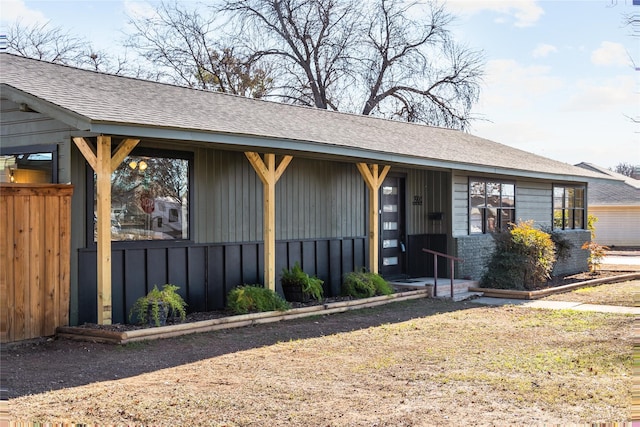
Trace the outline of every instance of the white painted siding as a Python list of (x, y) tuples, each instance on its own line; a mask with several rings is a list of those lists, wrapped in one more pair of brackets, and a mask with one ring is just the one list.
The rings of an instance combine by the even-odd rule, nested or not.
[(640, 246), (640, 206), (621, 207), (609, 206), (590, 206), (588, 209), (588, 214), (597, 216), (598, 220), (595, 224), (596, 242), (603, 245), (610, 246)]

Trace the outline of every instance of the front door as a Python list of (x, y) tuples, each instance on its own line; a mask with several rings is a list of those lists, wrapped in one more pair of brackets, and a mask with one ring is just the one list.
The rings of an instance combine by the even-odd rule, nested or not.
[(379, 273), (386, 278), (400, 277), (405, 274), (405, 256), (406, 252), (404, 236), (405, 231), (404, 220), (404, 179), (399, 177), (387, 177), (382, 184), (380, 191), (380, 259)]

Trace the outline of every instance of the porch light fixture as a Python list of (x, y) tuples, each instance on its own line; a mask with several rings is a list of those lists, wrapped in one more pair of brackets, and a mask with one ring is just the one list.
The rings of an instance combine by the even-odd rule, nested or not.
[(11, 183), (15, 183), (14, 169), (13, 168), (9, 168), (10, 176), (10, 181)]
[(132, 161), (128, 164), (131, 169), (135, 169), (137, 167), (137, 163), (136, 161)]
[(141, 161), (138, 166), (139, 166), (140, 171), (145, 171), (148, 166), (146, 162), (145, 161)]

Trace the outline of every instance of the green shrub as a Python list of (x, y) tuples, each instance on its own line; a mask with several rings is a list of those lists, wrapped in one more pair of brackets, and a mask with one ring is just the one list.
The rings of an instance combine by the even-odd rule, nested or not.
[(227, 307), (235, 314), (245, 314), (251, 312), (278, 311), (283, 311), (289, 309), (290, 305), (281, 297), (276, 293), (259, 285), (243, 285), (235, 288), (230, 291), (227, 297)]
[(375, 287), (375, 295), (389, 295), (394, 292), (391, 286), (383, 277), (376, 273), (365, 273), (369, 276)]
[(294, 301), (303, 300), (307, 299), (303, 296), (308, 296), (318, 301), (323, 298), (323, 281), (315, 276), (311, 276), (303, 271), (298, 262), (297, 261), (291, 269), (283, 269), (281, 277), (281, 282), (285, 295), (288, 299)]
[(551, 229), (550, 227), (546, 227), (541, 229), (550, 235), (550, 237), (554, 244), (555, 250), (556, 260), (564, 260), (568, 259), (571, 255), (571, 249), (575, 246), (565, 235), (565, 234), (557, 230)]
[(176, 291), (180, 288), (171, 284), (165, 284), (160, 291), (155, 284), (151, 291), (145, 296), (138, 298), (130, 310), (129, 317), (130, 322), (135, 317), (140, 325), (148, 323), (152, 325), (159, 326), (164, 325), (167, 317), (179, 317), (183, 322), (186, 317), (186, 303), (180, 295)]
[(534, 289), (541, 283), (549, 279), (556, 259), (555, 254), (555, 246), (549, 234), (533, 227), (533, 221), (525, 221), (512, 226), (508, 232), (494, 234), (496, 245), (481, 281), (481, 287), (508, 289)]
[(375, 273), (361, 271), (359, 272), (351, 272), (345, 275), (342, 286), (342, 294), (346, 296), (351, 296), (357, 298), (364, 298), (371, 297), (375, 295), (387, 295), (393, 293), (393, 290), (387, 281), (379, 275)]
[(365, 272), (350, 272), (345, 275), (342, 286), (342, 291), (343, 295), (358, 298), (366, 298), (374, 295), (376, 289), (374, 284), (369, 277), (367, 277)]

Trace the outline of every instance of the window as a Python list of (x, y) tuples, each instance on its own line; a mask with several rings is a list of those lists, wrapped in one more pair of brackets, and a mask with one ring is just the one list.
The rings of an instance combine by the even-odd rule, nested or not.
[(57, 183), (57, 145), (39, 145), (37, 146), (13, 147), (3, 147), (0, 151), (0, 182), (21, 183)]
[(553, 229), (583, 229), (585, 224), (585, 187), (581, 186), (553, 186)]
[(508, 228), (509, 223), (515, 222), (515, 184), (495, 181), (473, 179), (469, 181), (469, 229), (471, 234), (488, 233)]
[[(187, 153), (179, 153), (145, 149), (134, 149), (131, 155), (127, 156), (121, 165), (116, 169), (111, 178), (112, 191), (111, 228), (112, 241), (167, 240), (189, 239), (189, 216), (190, 174), (191, 155)], [(94, 240), (96, 233), (95, 222), (97, 205), (94, 188)]]

